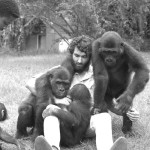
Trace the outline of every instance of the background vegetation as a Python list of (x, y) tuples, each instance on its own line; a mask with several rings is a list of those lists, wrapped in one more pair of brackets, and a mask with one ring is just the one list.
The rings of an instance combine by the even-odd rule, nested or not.
[[(17, 48), (18, 51), (23, 50), (25, 42), (24, 43), (25, 38), (31, 34), (39, 33), (41, 32), (45, 32), (45, 28), (42, 24), (49, 26), (55, 30), (59, 34), (61, 38), (66, 40), (82, 34), (88, 35), (93, 38), (100, 36), (104, 31), (113, 30), (118, 32), (126, 39), (131, 43), (139, 50), (146, 50), (141, 48), (143, 43), (143, 40), (150, 37), (150, 0), (16, 0), (20, 8), (21, 14), (21, 18), (16, 21), (13, 26), (8, 28), (3, 35), (2, 42), (2, 46), (6, 46), (5, 41), (8, 40), (10, 41), (6, 43), (12, 48)], [(62, 35), (57, 29), (59, 27), (67, 36)]]

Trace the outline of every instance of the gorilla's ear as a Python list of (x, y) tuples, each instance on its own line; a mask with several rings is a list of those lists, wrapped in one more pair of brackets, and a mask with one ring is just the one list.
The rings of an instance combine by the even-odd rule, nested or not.
[(1, 112), (2, 120), (3, 120), (5, 115), (5, 111), (3, 110), (1, 110)]
[(0, 121), (5, 121), (3, 120), (7, 119), (7, 110), (4, 104), (2, 103), (0, 103)]
[(125, 47), (124, 46), (124, 42), (121, 42), (120, 47), (120, 54), (123, 54), (124, 52)]
[(123, 47), (124, 46), (124, 42), (122, 42), (119, 44)]
[(50, 81), (53, 77), (54, 76), (52, 71), (51, 71), (47, 73), (47, 76)]

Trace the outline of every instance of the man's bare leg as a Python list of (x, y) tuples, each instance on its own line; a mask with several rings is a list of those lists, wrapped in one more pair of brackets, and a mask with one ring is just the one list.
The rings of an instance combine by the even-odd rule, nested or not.
[[(86, 137), (92, 137), (93, 136), (92, 132), (90, 133), (89, 131), (94, 129), (95, 134), (96, 138), (96, 144), (97, 150), (110, 150), (111, 146), (113, 145), (112, 130), (112, 122), (111, 117), (109, 113), (102, 113), (94, 115), (91, 117), (90, 126), (86, 134)], [(91, 136), (90, 135), (91, 133)]]
[(35, 150), (60, 150), (60, 145), (59, 147), (60, 141), (60, 124), (58, 118), (54, 116), (49, 116), (45, 118), (44, 121), (44, 136), (38, 136), (35, 141)]

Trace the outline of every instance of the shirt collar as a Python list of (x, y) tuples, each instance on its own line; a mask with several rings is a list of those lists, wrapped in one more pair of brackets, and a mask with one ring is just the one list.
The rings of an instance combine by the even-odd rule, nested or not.
[(77, 71), (74, 76), (80, 76), (82, 80), (85, 80), (91, 78), (92, 75), (93, 77), (93, 66), (90, 64), (88, 71), (85, 71), (81, 73), (77, 73)]

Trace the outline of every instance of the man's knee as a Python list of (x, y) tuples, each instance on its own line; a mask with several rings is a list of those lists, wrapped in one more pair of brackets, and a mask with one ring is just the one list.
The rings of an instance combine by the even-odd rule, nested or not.
[(101, 113), (94, 115), (90, 118), (95, 121), (106, 120), (110, 120), (111, 122), (111, 115), (108, 113)]
[(94, 115), (91, 117), (90, 126), (95, 128), (99, 126), (99, 127), (104, 125), (107, 124), (111, 124), (111, 115), (108, 113), (102, 113)]

